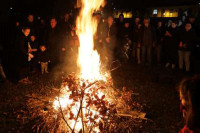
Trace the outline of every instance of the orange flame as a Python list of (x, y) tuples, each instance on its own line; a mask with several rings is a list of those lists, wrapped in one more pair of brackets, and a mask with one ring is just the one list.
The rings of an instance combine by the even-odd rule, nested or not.
[(95, 50), (94, 49), (94, 41), (93, 37), (96, 31), (97, 27), (97, 20), (92, 17), (94, 12), (100, 9), (100, 7), (104, 5), (104, 0), (82, 0), (82, 8), (80, 14), (77, 19), (77, 28), (78, 32), (77, 33), (79, 37), (79, 41), (80, 43), (78, 60), (77, 62), (80, 69), (81, 77), (82, 78), (86, 80), (102, 80), (103, 78), (100, 71), (100, 57), (97, 51)]
[[(96, 50), (94, 50), (94, 40), (93, 38), (97, 28), (97, 20), (93, 17), (93, 13), (98, 10), (99, 10), (101, 6), (104, 6), (104, 0), (82, 0), (82, 6), (80, 14), (77, 19), (77, 34), (79, 38), (80, 45), (79, 46), (79, 50), (77, 63), (80, 69), (80, 74), (81, 72), (80, 79), (82, 79), (91, 81), (102, 80), (106, 81), (106, 73), (105, 75), (101, 74), (100, 68), (101, 66), (100, 60), (100, 56)], [(80, 103), (79, 102), (75, 102), (69, 98), (69, 97), (71, 93), (67, 85), (61, 90), (63, 91), (61, 96), (56, 98), (56, 99), (53, 103), (53, 105), (54, 109), (58, 111), (60, 106), (64, 109), (68, 108), (73, 102), (76, 105), (69, 109), (75, 114), (79, 113), (78, 112), (78, 108), (80, 107)], [(75, 131), (79, 131), (82, 127), (82, 124), (80, 118), (79, 118), (76, 124)], [(98, 122), (101, 118), (99, 112), (94, 109), (91, 106), (90, 111), (94, 112), (93, 113), (93, 115), (98, 115), (99, 117), (100, 118), (96, 121)], [(73, 127), (75, 123), (75, 120), (70, 120), (68, 119), (70, 126)], [(102, 92), (98, 91), (97, 94), (100, 99), (103, 95)], [(83, 106), (86, 106), (86, 100), (84, 97), (83, 102)], [(90, 93), (89, 87), (87, 90), (84, 90), (88, 93)], [(87, 108), (82, 111), (84, 115)], [(92, 130), (98, 131), (100, 130), (96, 129), (96, 128)], [(91, 124), (88, 121), (87, 125)]]

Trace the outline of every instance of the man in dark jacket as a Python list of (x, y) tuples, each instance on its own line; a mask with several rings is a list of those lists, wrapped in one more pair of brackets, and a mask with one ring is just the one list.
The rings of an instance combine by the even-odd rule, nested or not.
[(185, 29), (182, 33), (180, 37), (180, 42), (178, 54), (179, 56), (179, 67), (182, 71), (183, 67), (183, 63), (185, 62), (186, 70), (187, 72), (190, 71), (190, 59), (191, 51), (194, 45), (195, 37), (195, 33), (194, 33), (192, 29), (191, 31), (192, 25), (190, 23), (186, 23), (185, 28)]
[(141, 29), (142, 25), (140, 24), (138, 24), (136, 29), (134, 30), (133, 37), (134, 44), (133, 45), (133, 56), (137, 56), (135, 57), (136, 59), (138, 64), (142, 63), (141, 62), (141, 46), (140, 41), (141, 33)]
[(156, 37), (155, 29), (154, 28), (150, 26), (150, 20), (147, 18), (145, 18), (144, 21), (144, 26), (142, 28), (141, 34), (140, 43), (142, 47), (142, 63), (145, 64), (146, 54), (147, 56), (147, 61), (150, 66), (152, 62), (152, 48), (155, 47)]
[(45, 45), (46, 45), (48, 50), (50, 54), (50, 56), (52, 63), (53, 66), (57, 65), (57, 64), (59, 61), (59, 56), (62, 49), (62, 46), (60, 44), (60, 39), (61, 41), (60, 37), (59, 30), (57, 26), (57, 20), (54, 18), (53, 17), (50, 21), (50, 26), (46, 32), (45, 37), (45, 41), (46, 39)]
[(101, 15), (102, 14), (98, 13), (95, 15), (97, 22), (97, 29), (96, 33), (94, 37), (95, 44), (94, 48), (97, 49), (98, 52), (102, 55), (103, 41), (103, 27), (104, 29), (103, 24), (101, 17)]
[(29, 14), (27, 17), (27, 21), (25, 22), (23, 26), (25, 27), (29, 27), (30, 29), (30, 33), (33, 33), (37, 35), (38, 33), (37, 25), (36, 24), (34, 20), (34, 15), (33, 14)]
[(125, 60), (122, 61), (128, 61), (126, 60), (130, 59), (132, 51), (133, 46), (132, 45), (132, 39), (133, 33), (130, 27), (130, 25), (128, 21), (125, 21), (124, 27), (122, 28), (121, 33), (122, 35), (120, 43), (121, 43), (119, 47), (121, 50), (122, 48), (122, 54)]
[(160, 63), (161, 61), (161, 56), (163, 45), (165, 33), (165, 29), (163, 25), (162, 21), (158, 21), (156, 32), (156, 49), (157, 63)]
[(64, 19), (61, 23), (61, 27), (62, 29), (61, 30), (63, 38), (64, 36), (70, 34), (70, 32), (72, 28), (73, 25), (72, 24), (71, 18), (69, 13), (67, 13), (64, 15)]
[(113, 56), (115, 55), (117, 46), (116, 43), (117, 31), (116, 27), (113, 22), (113, 17), (111, 16), (109, 16), (107, 21), (108, 21), (107, 25), (105, 27), (105, 33), (103, 34), (104, 38), (103, 36), (104, 40), (104, 48), (106, 55), (105, 53), (106, 57), (107, 55), (108, 61), (111, 61)]

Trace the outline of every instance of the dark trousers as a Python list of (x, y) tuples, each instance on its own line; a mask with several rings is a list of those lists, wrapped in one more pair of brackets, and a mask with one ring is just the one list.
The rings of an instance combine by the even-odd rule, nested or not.
[(145, 46), (142, 46), (141, 50), (142, 48), (142, 63), (145, 64), (146, 62), (147, 59), (147, 62), (150, 66), (152, 62), (152, 46), (151, 45), (147, 46), (143, 45)]

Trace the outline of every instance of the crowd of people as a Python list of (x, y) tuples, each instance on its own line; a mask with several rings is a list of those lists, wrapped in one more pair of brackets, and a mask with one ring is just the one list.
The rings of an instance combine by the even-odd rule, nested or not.
[(184, 22), (180, 25), (177, 21), (169, 21), (169, 23), (165, 23), (162, 21), (158, 20), (156, 26), (151, 25), (149, 18), (145, 18), (141, 21), (139, 17), (136, 17), (134, 22), (133, 27), (129, 28), (129, 22), (123, 21), (123, 15), (120, 19), (118, 26), (118, 28), (121, 24), (124, 25), (124, 29), (120, 30), (122, 34), (119, 38), (129, 40), (124, 42), (122, 40), (121, 44), (129, 43), (132, 44), (130, 52), (138, 64), (148, 65), (164, 63), (166, 67), (170, 67), (173, 69), (178, 68), (182, 71), (185, 67), (185, 71), (189, 72), (191, 64), (191, 53), (194, 58), (195, 54), (194, 50), (197, 47), (199, 47), (199, 31), (200, 31), (199, 27), (195, 21), (195, 17), (190, 16), (188, 20)]
[[(101, 59), (108, 64), (115, 60), (119, 60), (121, 63), (132, 62), (136, 64), (147, 66), (158, 64), (165, 64), (165, 67), (171, 67), (171, 69), (177, 68), (181, 70), (185, 69), (186, 73), (191, 70), (191, 59), (197, 56), (194, 49), (198, 48), (199, 40), (200, 30), (195, 20), (195, 17), (191, 16), (184, 22), (180, 25), (177, 21), (169, 21), (168, 23), (158, 20), (155, 27), (150, 22), (150, 18), (145, 18), (135, 17), (133, 22), (124, 19), (123, 15), (122, 13), (116, 21), (111, 15), (105, 19), (102, 19), (101, 13), (95, 13), (94, 18), (98, 21), (97, 31), (94, 37), (94, 48), (100, 53)], [(28, 77), (40, 68), (41, 75), (47, 73), (55, 68), (59, 64), (63, 64), (66, 68), (73, 64), (76, 64), (79, 42), (76, 32), (76, 27), (75, 22), (71, 18), (69, 13), (65, 13), (64, 20), (60, 21), (53, 16), (48, 22), (41, 18), (39, 23), (36, 23), (33, 14), (29, 14), (25, 22), (16, 21), (10, 39), (12, 45), (7, 48), (6, 53), (6, 60), (10, 60), (12, 67), (14, 68), (11, 72), (16, 77), (18, 82), (23, 83), (31, 83)], [(186, 126), (179, 132), (181, 133), (200, 132), (199, 117), (199, 86), (199, 77), (194, 77), (183, 81), (182, 81), (179, 87), (181, 103), (181, 110), (186, 121)], [(2, 57), (1, 55), (0, 64), (0, 73), (2, 78), (6, 81), (6, 73), (3, 71), (8, 68), (2, 66)]]
[[(191, 71), (191, 60), (195, 53), (195, 48), (198, 47), (200, 30), (198, 25), (195, 20), (196, 17), (190, 16), (187, 21), (181, 23), (177, 21), (172, 21), (166, 22), (159, 20), (156, 22), (156, 26), (152, 24), (150, 18), (144, 17), (143, 19), (139, 17), (135, 17), (133, 23), (129, 20), (124, 19), (123, 13), (119, 17), (119, 19), (114, 19), (111, 15), (104, 19), (100, 13), (95, 13), (94, 18), (98, 21), (97, 31), (94, 37), (94, 47), (100, 54), (102, 60), (107, 61), (107, 64), (111, 64), (113, 60), (118, 60), (122, 63), (130, 61), (138, 64), (150, 66), (153, 64), (165, 64), (165, 67), (170, 67), (173, 69), (178, 68), (187, 72)], [(38, 24), (35, 20), (34, 14), (29, 14), (24, 22), (16, 21), (10, 38), (13, 42), (11, 47), (9, 48), (17, 63), (15, 67), (16, 76), (19, 82), (29, 82), (28, 77), (37, 70), (40, 65), (41, 74), (47, 73), (59, 64), (64, 64), (68, 66), (76, 63), (79, 43), (78, 37), (76, 33), (76, 26), (75, 21), (69, 13), (66, 13), (61, 21), (53, 16), (48, 22), (41, 18)], [(6, 74), (4, 73), (4, 69), (1, 64), (0, 71), (1, 69), (1, 76), (6, 80)]]

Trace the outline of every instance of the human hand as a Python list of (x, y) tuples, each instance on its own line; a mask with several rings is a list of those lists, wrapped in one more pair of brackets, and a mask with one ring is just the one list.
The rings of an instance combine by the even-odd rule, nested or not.
[(141, 45), (140, 42), (139, 44), (138, 42), (137, 47), (139, 47), (140, 49)]
[(32, 51), (32, 49), (28, 49), (28, 52), (31, 53)]
[(172, 35), (171, 36), (170, 32), (166, 31), (166, 34), (164, 35), (169, 36), (171, 37)]
[(29, 52), (29, 57), (32, 58), (34, 58), (34, 55), (30, 53)]
[(182, 49), (183, 46), (183, 43), (181, 41), (179, 45)]
[(62, 48), (63, 53), (65, 51), (67, 50), (64, 48)]

